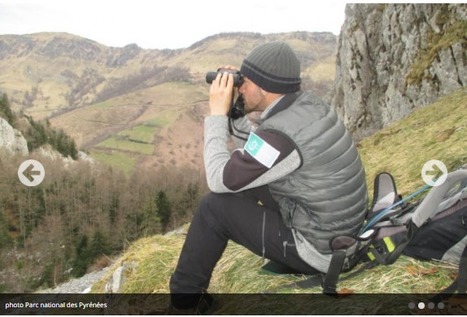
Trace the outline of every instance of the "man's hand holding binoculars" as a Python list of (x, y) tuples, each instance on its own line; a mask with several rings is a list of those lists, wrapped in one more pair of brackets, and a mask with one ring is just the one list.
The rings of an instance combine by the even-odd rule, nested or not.
[(209, 106), (211, 115), (222, 115), (227, 116), (230, 110), (232, 104), (232, 100), (234, 92), (234, 78), (232, 73), (226, 71), (217, 73), (216, 78), (212, 82), (210, 89), (209, 98)]

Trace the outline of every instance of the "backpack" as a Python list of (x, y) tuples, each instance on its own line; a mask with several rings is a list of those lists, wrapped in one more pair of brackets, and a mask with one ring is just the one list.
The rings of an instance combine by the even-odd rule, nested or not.
[[(351, 271), (357, 264), (366, 263), (361, 268), (347, 275), (346, 279), (377, 265), (389, 265), (395, 262), (401, 254), (421, 260), (439, 260), (448, 261), (459, 265), (459, 271), (456, 280), (442, 292), (447, 293), (467, 293), (467, 165), (463, 168), (448, 174), (445, 182), (439, 186), (433, 187), (426, 185), (405, 198), (398, 194), (393, 176), (385, 172), (376, 176), (374, 183), (374, 193), (373, 200), (367, 219), (358, 235), (354, 236), (338, 236), (331, 240), (332, 257), (327, 274), (313, 275), (307, 279), (285, 286), (303, 288), (322, 286), (324, 294), (337, 294), (336, 287), (341, 273)], [(409, 201), (429, 190), (428, 194), (423, 198), (413, 203)]]

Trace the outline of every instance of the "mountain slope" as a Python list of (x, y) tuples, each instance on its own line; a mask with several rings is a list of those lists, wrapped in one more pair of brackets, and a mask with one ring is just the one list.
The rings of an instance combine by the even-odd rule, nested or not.
[(173, 50), (144, 50), (133, 44), (121, 48), (107, 47), (93, 41), (64, 33), (43, 33), (19, 36), (9, 35), (0, 35), (0, 91), (7, 94), (14, 111), (22, 111), (36, 119), (48, 118), (53, 126), (62, 129), (74, 138), (78, 146), (90, 152), (92, 156), (120, 167), (128, 172), (137, 167), (187, 167), (197, 169), (202, 165), (200, 143), (202, 136), (201, 120), (207, 109), (208, 87), (204, 80), (206, 72), (227, 64), (240, 65), (243, 58), (254, 46), (267, 41), (286, 40), (296, 49), (302, 64), (303, 88), (313, 88), (318, 95), (326, 96), (331, 90), (335, 72), (334, 65), (338, 38), (330, 33), (295, 32), (291, 33), (263, 35), (252, 33), (238, 33), (220, 34), (206, 38), (185, 49)]

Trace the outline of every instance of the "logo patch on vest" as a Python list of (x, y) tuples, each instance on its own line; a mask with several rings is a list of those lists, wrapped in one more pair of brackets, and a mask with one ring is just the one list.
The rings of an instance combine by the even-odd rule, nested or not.
[(260, 163), (270, 169), (279, 156), (280, 152), (273, 147), (254, 133), (250, 133), (248, 140), (244, 147), (247, 152)]

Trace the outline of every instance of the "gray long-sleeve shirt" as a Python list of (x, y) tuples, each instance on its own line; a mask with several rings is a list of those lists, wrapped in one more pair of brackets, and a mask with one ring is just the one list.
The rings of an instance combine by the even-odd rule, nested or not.
[(290, 173), (301, 165), (300, 157), (293, 143), (285, 136), (275, 131), (261, 131), (257, 133), (251, 132), (245, 146), (235, 149), (231, 154), (228, 148), (228, 118), (224, 116), (210, 116), (205, 119), (205, 138), (204, 159), (208, 184), (211, 191), (220, 193), (227, 192), (236, 192), (268, 184)]
[[(225, 192), (237, 192), (265, 185), (290, 173), (302, 164), (294, 143), (285, 136), (280, 134), (276, 131), (262, 131), (255, 133), (256, 126), (246, 117), (235, 120), (232, 124), (234, 126), (233, 139), (237, 148), (231, 154), (228, 148), (229, 134), (229, 119), (225, 116), (210, 116), (205, 119), (205, 138), (204, 159), (208, 185), (211, 191), (220, 193)], [(264, 120), (284, 97), (280, 96), (260, 115), (260, 120)], [(246, 142), (241, 139), (248, 138)], [(240, 136), (238, 139), (235, 135)]]

